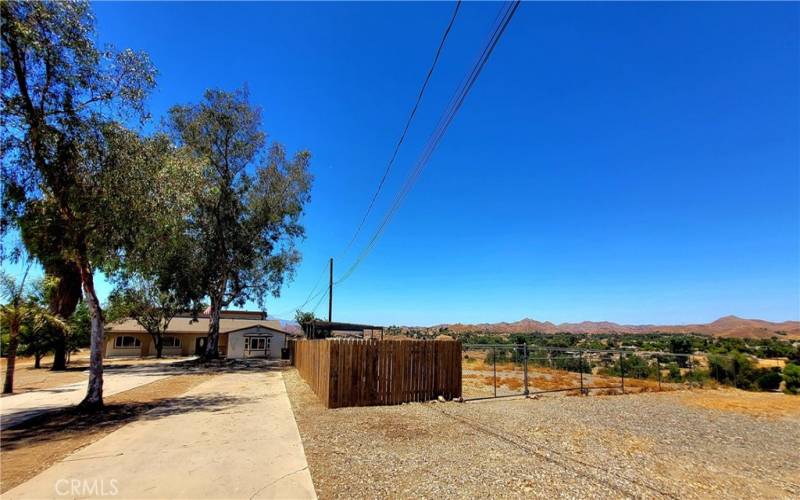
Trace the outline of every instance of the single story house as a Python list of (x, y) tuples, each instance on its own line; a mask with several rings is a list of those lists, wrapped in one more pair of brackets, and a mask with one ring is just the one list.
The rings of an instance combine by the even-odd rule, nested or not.
[[(231, 359), (254, 358), (281, 358), (281, 348), (287, 347), (289, 339), (300, 335), (286, 331), (278, 320), (267, 320), (264, 313), (256, 311), (222, 311), (220, 319), (219, 352), (221, 356)], [(187, 356), (201, 353), (204, 349), (209, 326), (209, 319), (207, 315), (199, 315), (195, 321), (189, 314), (181, 314), (172, 319), (164, 337), (162, 355), (167, 356)], [(109, 357), (118, 356), (154, 356), (156, 352), (153, 338), (139, 323), (132, 319), (123, 319), (106, 326), (105, 347), (105, 355)]]

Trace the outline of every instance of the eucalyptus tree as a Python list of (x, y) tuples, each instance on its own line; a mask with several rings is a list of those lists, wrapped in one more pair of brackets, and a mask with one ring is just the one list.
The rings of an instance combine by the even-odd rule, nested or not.
[(260, 110), (249, 103), (247, 90), (242, 89), (231, 92), (208, 90), (200, 103), (172, 107), (169, 114), (168, 126), (174, 141), (202, 165), (202, 179), (188, 233), (193, 241), (192, 247), (198, 251), (197, 268), (210, 303), (210, 320), (205, 359), (218, 357), (219, 319), (221, 310), (231, 304), (240, 306), (251, 300), (257, 302), (263, 310), (266, 296), (278, 296), (284, 281), (292, 277), (300, 256), (295, 242), (305, 235), (300, 221), (305, 205), (309, 201), (312, 178), (308, 170), (311, 153), (302, 150), (289, 158), (282, 144), (274, 143), (269, 145), (262, 129)]
[(2, 102), (4, 211), (3, 229), (18, 227), (33, 255), (45, 265), (52, 260), (67, 263), (79, 272), (84, 299), (91, 315), (90, 374), (84, 408), (102, 407), (104, 317), (94, 284), (94, 271), (101, 270), (112, 273), (121, 268), (133, 268), (148, 261), (147, 245), (175, 229), (174, 221), (181, 220), (180, 208), (191, 195), (183, 182), (193, 182), (193, 163), (176, 151), (165, 136), (145, 138), (121, 125), (145, 119), (144, 99), (155, 84), (155, 71), (146, 54), (129, 51), (99, 50), (94, 43), (94, 21), (87, 2), (2, 2)]

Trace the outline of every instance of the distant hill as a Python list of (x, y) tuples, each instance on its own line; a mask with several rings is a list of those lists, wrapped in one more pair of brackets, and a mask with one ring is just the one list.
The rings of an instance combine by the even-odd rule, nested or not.
[(611, 322), (598, 322), (586, 321), (578, 323), (568, 323), (556, 324), (547, 321), (543, 322), (528, 318), (513, 322), (470, 324), (455, 323), (437, 325), (422, 329), (434, 331), (445, 328), (454, 333), (481, 332), (500, 334), (529, 333), (533, 332), (550, 333), (562, 332), (580, 334), (622, 333), (626, 334), (663, 333), (694, 333), (720, 337), (753, 338), (769, 338), (776, 335), (788, 339), (800, 339), (800, 321), (771, 322), (762, 320), (741, 318), (734, 316), (725, 316), (713, 322), (705, 324), (671, 325), (624, 325)]

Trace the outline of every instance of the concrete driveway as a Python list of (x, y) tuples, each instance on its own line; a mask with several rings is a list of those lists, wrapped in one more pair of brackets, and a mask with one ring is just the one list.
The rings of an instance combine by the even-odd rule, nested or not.
[(171, 404), (148, 412), (142, 418), (111, 433), (100, 440), (72, 454), (37, 476), (4, 494), (4, 499), (96, 497), (147, 498), (316, 498), (302, 444), (281, 374), (277, 371), (251, 371), (221, 374), (199, 385)]
[[(30, 391), (0, 398), (0, 428), (10, 427), (48, 411), (78, 404), (83, 400), (87, 389), (88, 371), (84, 371), (86, 380), (57, 387)], [(104, 396), (108, 396), (129, 390), (177, 373), (170, 365), (177, 362), (184, 361), (191, 358), (184, 359), (155, 361), (151, 364), (142, 365), (120, 366), (116, 367), (112, 365), (106, 366), (104, 373)]]

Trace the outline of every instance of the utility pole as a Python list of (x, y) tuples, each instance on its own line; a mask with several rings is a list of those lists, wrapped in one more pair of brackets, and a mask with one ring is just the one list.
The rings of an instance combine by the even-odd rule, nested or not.
[(329, 298), (328, 317), (328, 321), (331, 322), (332, 320), (332, 311), (333, 289), (333, 259), (331, 256), (330, 261), (329, 287)]

